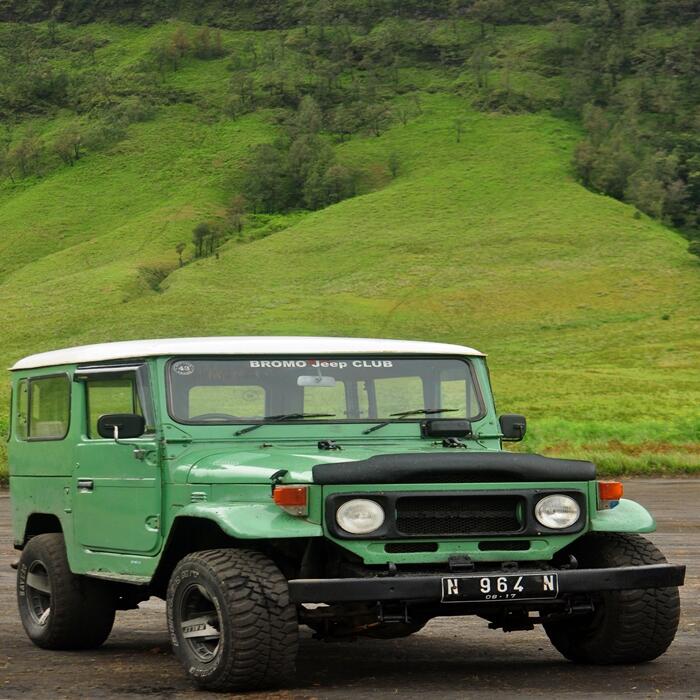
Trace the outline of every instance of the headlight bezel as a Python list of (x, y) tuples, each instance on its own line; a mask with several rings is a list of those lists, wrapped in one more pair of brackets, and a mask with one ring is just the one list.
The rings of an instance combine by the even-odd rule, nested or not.
[[(535, 502), (533, 510), (534, 521), (540, 526), (552, 531), (560, 532), (569, 531), (579, 523), (581, 519), (582, 511), (581, 505), (578, 501), (572, 494), (555, 492), (547, 494), (543, 496)], [(570, 518), (562, 524), (558, 524), (551, 519), (558, 516), (542, 515), (542, 510), (546, 507), (551, 505), (556, 499), (560, 499), (561, 505), (565, 505), (569, 507), (574, 506), (570, 511)], [(561, 506), (558, 512), (563, 513), (567, 509)]]
[[(335, 521), (338, 527), (344, 532), (350, 535), (357, 536), (366, 536), (371, 535), (380, 531), (384, 525), (387, 517), (386, 510), (377, 500), (370, 498), (359, 498), (355, 497), (347, 500), (338, 506), (335, 513)], [(348, 527), (348, 522), (340, 522), (346, 511), (353, 507), (358, 507), (361, 503), (366, 508), (375, 508), (377, 513), (380, 517), (379, 522), (372, 523), (374, 526), (368, 529), (364, 528), (354, 528)]]

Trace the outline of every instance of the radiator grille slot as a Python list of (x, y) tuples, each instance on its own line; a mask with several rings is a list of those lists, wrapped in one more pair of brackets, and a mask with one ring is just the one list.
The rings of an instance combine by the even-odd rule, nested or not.
[(526, 540), (514, 540), (512, 541), (485, 541), (479, 542), (478, 547), (480, 551), (528, 551), (530, 548), (530, 542)]
[(390, 553), (409, 553), (430, 552), (434, 552), (438, 551), (438, 543), (429, 543), (421, 542), (417, 543), (413, 542), (407, 542), (405, 543), (387, 543), (385, 546), (385, 552)]
[(469, 536), (483, 534), (515, 534), (523, 528), (518, 516), (519, 506), (522, 500), (520, 496), (479, 495), (442, 496), (409, 496), (398, 498), (396, 502), (396, 529), (403, 534), (417, 536), (454, 535)]

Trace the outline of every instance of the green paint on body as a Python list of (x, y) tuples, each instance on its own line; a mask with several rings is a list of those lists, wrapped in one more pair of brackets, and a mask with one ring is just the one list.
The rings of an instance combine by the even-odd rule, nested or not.
[[(30, 535), (52, 522), (64, 532), (70, 566), (73, 572), (130, 583), (149, 584), (180, 523), (186, 528), (205, 521), (218, 527), (231, 544), (302, 541), (323, 538), (369, 565), (445, 563), (452, 555), (468, 555), (474, 562), (523, 561), (549, 561), (562, 549), (588, 531), (621, 532), (650, 532), (656, 527), (653, 519), (642, 506), (624, 499), (614, 509), (598, 510), (596, 481), (491, 481), (456, 483), (399, 483), (322, 485), (313, 483), (313, 465), (366, 460), (378, 455), (454, 453), (454, 448), (445, 447), (440, 440), (421, 437), (420, 420), (392, 422), (369, 434), (364, 432), (378, 421), (268, 423), (240, 436), (234, 425), (178, 425), (169, 415), (167, 404), (167, 356), (138, 361), (149, 381), (143, 386), (135, 384), (134, 405), (151, 407), (145, 412), (148, 429), (143, 436), (118, 442), (95, 435), (91, 425), (88, 382), (77, 364), (13, 371), (12, 424), (9, 445), (14, 544), (21, 549)], [(580, 530), (562, 535), (547, 529), (526, 536), (424, 537), (409, 538), (412, 543), (428, 542), (435, 551), (386, 551), (386, 545), (406, 543), (404, 539), (357, 539), (336, 537), (329, 531), (324, 505), (330, 495), (351, 493), (369, 497), (390, 493), (422, 493), (535, 492), (542, 491), (579, 491), (587, 505)], [(23, 438), (23, 423), (31, 419), (22, 414), (21, 381), (37, 379), (50, 374), (66, 374), (70, 381), (70, 417), (64, 439)], [(483, 414), (472, 422), (473, 438), (464, 438), (465, 453), (498, 452), (503, 446), (484, 357), (469, 357), (483, 401)], [(273, 502), (272, 492), (274, 474), (280, 483), (308, 487), (308, 513), (302, 516), (288, 514)], [(342, 445), (341, 451), (319, 449), (320, 440), (333, 440)], [(37, 398), (30, 415), (44, 411)], [(507, 541), (501, 550), (493, 543)], [(526, 542), (520, 550), (513, 542)], [(50, 420), (42, 429), (53, 429)]]

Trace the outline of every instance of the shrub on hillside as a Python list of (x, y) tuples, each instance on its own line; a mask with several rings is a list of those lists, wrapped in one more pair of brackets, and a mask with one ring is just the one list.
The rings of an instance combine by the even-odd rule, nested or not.
[(82, 134), (78, 125), (74, 124), (64, 129), (58, 134), (53, 143), (53, 151), (63, 162), (71, 166), (82, 156), (83, 139)]
[(197, 58), (206, 59), (218, 58), (226, 55), (226, 50), (224, 49), (221, 31), (217, 30), (213, 35), (209, 27), (204, 27), (195, 34), (192, 42), (194, 54)]

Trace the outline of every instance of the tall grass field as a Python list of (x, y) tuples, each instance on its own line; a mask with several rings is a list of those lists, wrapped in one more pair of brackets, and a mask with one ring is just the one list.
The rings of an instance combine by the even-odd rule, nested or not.
[[(60, 164), (39, 175), (0, 183), (0, 359), (5, 367), (27, 354), (79, 344), (174, 336), (280, 334), (389, 337), (434, 340), (470, 345), (488, 354), (498, 411), (526, 413), (530, 433), (519, 449), (596, 461), (606, 474), (688, 474), (700, 472), (700, 266), (680, 234), (623, 203), (585, 189), (573, 176), (570, 158), (582, 132), (575, 121), (546, 112), (508, 114), (474, 109), (469, 90), (471, 77), (433, 67), (405, 66), (398, 77), (416, 108), (405, 121), (395, 118), (378, 135), (362, 131), (343, 141), (329, 137), (339, 162), (363, 174), (358, 195), (319, 210), (249, 217), (242, 233), (227, 239), (214, 255), (194, 260), (191, 231), (202, 220), (221, 220), (254, 145), (272, 141), (280, 130), (275, 110), (261, 108), (234, 118), (221, 110), (230, 79), (230, 55), (207, 61), (190, 58), (163, 78), (166, 85), (192, 97), (159, 105), (150, 119), (131, 123), (122, 138), (105, 148), (88, 150), (72, 165)], [(135, 65), (174, 26), (164, 22), (149, 28), (96, 24), (61, 31), (106, 39), (94, 54), (95, 65), (117, 74)], [(70, 117), (60, 111), (29, 117), (15, 128), (18, 134), (30, 129), (49, 140)], [(223, 32), (224, 43), (233, 52), (252, 38), (261, 45), (276, 41), (275, 32)], [(535, 29), (506, 27), (496, 39), (525, 52), (538, 33)], [(545, 95), (552, 85), (524, 69), (507, 75), (508, 82)], [(0, 423), (8, 427), (9, 375), (0, 386)], [(155, 286), (143, 272), (149, 268), (167, 271)], [(396, 93), (388, 98), (397, 111), (409, 98)], [(0, 449), (0, 476), (8, 474), (4, 444)], [(175, 249), (186, 243), (182, 268)], [(507, 80), (495, 69), (490, 80)]]

